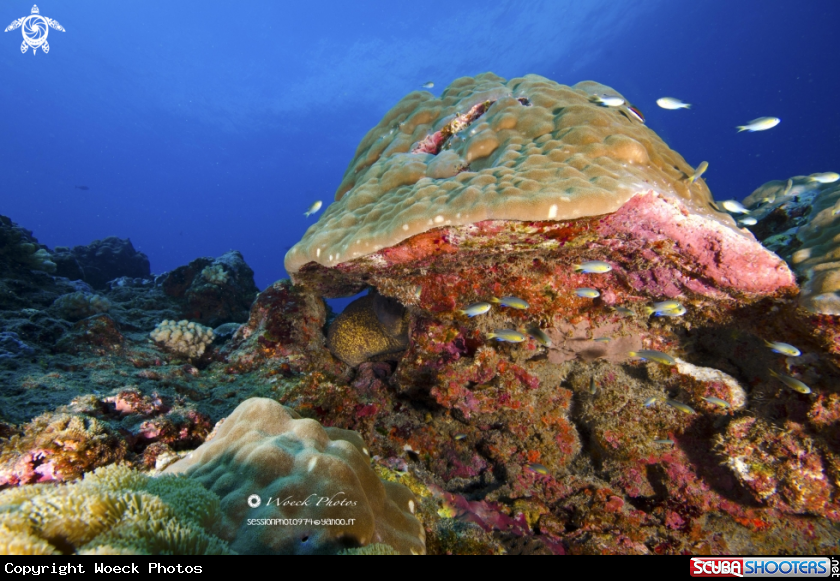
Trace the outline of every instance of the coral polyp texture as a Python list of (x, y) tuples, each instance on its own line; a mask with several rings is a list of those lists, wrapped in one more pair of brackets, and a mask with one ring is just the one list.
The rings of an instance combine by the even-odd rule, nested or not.
[(170, 476), (154, 479), (123, 466), (108, 466), (87, 474), (82, 481), (67, 485), (39, 485), (12, 489), (0, 492), (0, 555), (46, 555), (79, 554), (91, 555), (232, 554), (227, 545), (209, 531), (218, 520), (219, 498), (192, 480)]
[(157, 343), (176, 354), (191, 358), (198, 358), (202, 356), (206, 348), (214, 340), (214, 333), (212, 329), (197, 323), (183, 320), (177, 322), (170, 320), (164, 320), (150, 333), (150, 337)]
[[(244, 554), (300, 554), (337, 553), (344, 549), (384, 543), (402, 554), (425, 554), (425, 532), (419, 520), (414, 516), (418, 500), (402, 485), (381, 481), (371, 467), (368, 450), (357, 432), (335, 428), (324, 428), (315, 420), (302, 418), (294, 411), (266, 398), (252, 398), (239, 405), (217, 430), (215, 436), (186, 457), (165, 470), (165, 474), (183, 474), (220, 496), (223, 521), (221, 537), (229, 540), (233, 549)], [(290, 527), (249, 526), (249, 519), (301, 519), (302, 524)], [(325, 519), (333, 523), (328, 526), (315, 525), (312, 521)]]
[(802, 277), (800, 303), (810, 312), (827, 315), (840, 315), (840, 182), (823, 184), (806, 176), (795, 176), (786, 181), (770, 181), (757, 189), (743, 202), (752, 209), (751, 215), (759, 221), (752, 229), (767, 246), (777, 252), (790, 263), (795, 272)]
[[(590, 80), (568, 87), (534, 74), (509, 80), (487, 73), (455, 80), (438, 99), (426, 92), (413, 92), (401, 100), (363, 139), (337, 190), (335, 200), (286, 256), (285, 267), (292, 274), (311, 261), (328, 267), (372, 253), (439, 226), (461, 226), (488, 220), (564, 220), (613, 213), (637, 193), (651, 190), (683, 199), (697, 211), (707, 212), (711, 194), (702, 179), (690, 185), (687, 179), (695, 171), (654, 133), (624, 108), (603, 107), (589, 100), (593, 94), (618, 94), (615, 90)], [(734, 223), (728, 216), (720, 216), (721, 221), (733, 227)]]

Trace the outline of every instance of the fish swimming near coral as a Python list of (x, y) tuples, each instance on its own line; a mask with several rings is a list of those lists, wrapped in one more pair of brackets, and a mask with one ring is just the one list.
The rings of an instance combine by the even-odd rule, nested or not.
[(529, 463), (526, 467), (526, 469), (534, 473), (539, 474), (545, 476), (549, 474), (548, 469), (543, 465), (539, 463)]
[(738, 224), (742, 226), (753, 226), (757, 224), (757, 220), (756, 218), (751, 216), (748, 216), (738, 220)]
[(687, 311), (683, 305), (679, 305), (679, 306), (673, 309), (666, 309), (656, 312), (654, 316), (677, 317), (684, 315)]
[(693, 184), (708, 168), (709, 164), (705, 161), (702, 161), (697, 167), (693, 175), (689, 177), (688, 182), (689, 184)]
[(720, 203), (725, 210), (731, 213), (737, 213), (748, 214), (749, 210), (740, 203), (736, 201), (732, 200), (728, 200)]
[(762, 117), (757, 119), (756, 119), (743, 126), (737, 126), (738, 132), (748, 131), (751, 132), (764, 131), (772, 128), (776, 126), (780, 123), (780, 119), (775, 117)]
[(471, 318), (488, 312), (491, 308), (490, 304), (486, 302), (477, 302), (469, 305), (463, 309), (459, 310), (460, 313), (466, 315)]
[(688, 405), (678, 401), (670, 399), (667, 399), (665, 402), (666, 404), (683, 413), (688, 414), (692, 414), (696, 413), (694, 409), (689, 406)]
[(435, 86), (434, 82), (430, 81), (428, 81), (422, 85), (422, 88), (429, 89), (433, 88)]
[(683, 102), (679, 99), (670, 97), (664, 97), (656, 100), (656, 104), (661, 108), (669, 110), (690, 109), (691, 105)]
[(647, 399), (643, 404), (645, 408), (649, 408), (656, 404), (661, 398), (657, 396), (652, 396)]
[(498, 298), (494, 297), (489, 300), (493, 303), (498, 304), (502, 306), (507, 307), (523, 310), (528, 309), (530, 305), (528, 302), (520, 298), (513, 296), (504, 296), (506, 297)]
[(647, 315), (658, 314), (668, 311), (675, 311), (680, 309), (684, 306), (679, 301), (673, 300), (668, 300), (664, 301), (656, 302), (651, 306), (644, 307)]
[(628, 111), (635, 119), (644, 124), (646, 120), (644, 116), (640, 110), (634, 106), (628, 104), (626, 108)]
[(632, 316), (636, 313), (630, 309), (623, 307), (615, 307), (614, 309), (616, 313), (617, 313), (622, 316)]
[(774, 370), (770, 369), (769, 371), (772, 376), (778, 379), (788, 387), (793, 390), (803, 394), (810, 394), (812, 389), (799, 380), (793, 377), (775, 372)]
[(536, 326), (532, 326), (527, 329), (527, 333), (539, 343), (546, 347), (552, 347), (552, 342), (549, 336), (542, 330)]
[(603, 94), (599, 95), (591, 95), (590, 100), (603, 106), (610, 107), (619, 107), (625, 104), (625, 100), (622, 98), (615, 95)]
[(730, 408), (732, 407), (730, 403), (722, 399), (712, 396), (704, 397), (702, 399), (709, 403), (718, 407), (725, 408)]
[(816, 182), (824, 184), (833, 183), (840, 180), (840, 174), (833, 172), (825, 172), (821, 173), (816, 173), (809, 176), (809, 181)]
[(785, 355), (791, 357), (796, 357), (801, 355), (801, 351), (794, 346), (786, 343), (778, 342), (771, 342), (765, 340), (765, 346), (770, 347), (773, 352)]
[(594, 395), (597, 393), (597, 389), (595, 380), (594, 376), (590, 378), (589, 394)]
[(662, 364), (671, 366), (676, 365), (675, 359), (668, 355), (662, 352), (654, 350), (642, 350), (638, 351), (632, 351), (628, 352), (629, 357), (641, 358), (649, 361), (653, 361)]
[(487, 338), (503, 342), (508, 342), (517, 343), (525, 341), (527, 338), (524, 334), (512, 329), (497, 329), (492, 332), (487, 334)]
[(582, 287), (584, 288), (579, 288), (575, 290), (575, 294), (580, 297), (585, 298), (596, 298), (600, 296), (600, 292), (594, 288)]
[(588, 261), (574, 266), (574, 270), (577, 272), (590, 273), (606, 273), (612, 271), (612, 266), (606, 262), (594, 260), (592, 261)]
[(314, 202), (304, 214), (307, 217), (316, 212), (322, 207), (322, 201), (318, 200), (318, 201)]

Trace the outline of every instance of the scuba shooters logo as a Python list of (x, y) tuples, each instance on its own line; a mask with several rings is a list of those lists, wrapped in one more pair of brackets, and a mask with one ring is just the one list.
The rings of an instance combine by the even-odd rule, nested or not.
[(26, 53), (30, 46), (33, 50), (33, 56), (40, 47), (44, 53), (48, 53), (50, 49), (47, 39), (50, 27), (64, 33), (65, 30), (57, 21), (40, 15), (38, 5), (34, 5), (29, 16), (20, 18), (12, 22), (3, 32), (8, 32), (20, 28), (22, 29), (23, 41), (20, 47), (21, 53)]
[(821, 577), (840, 576), (837, 572), (837, 558), (817, 557), (786, 557), (782, 558), (760, 557), (692, 557), (690, 563), (690, 576), (695, 577)]

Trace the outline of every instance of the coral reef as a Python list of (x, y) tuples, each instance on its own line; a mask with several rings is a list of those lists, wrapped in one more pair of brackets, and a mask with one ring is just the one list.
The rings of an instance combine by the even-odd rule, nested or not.
[(8, 217), (0, 215), (0, 264), (4, 269), (21, 268), (37, 270), (52, 273), (56, 271), (56, 265), (52, 258), (51, 253), (45, 248), (38, 244), (37, 240), (33, 237), (31, 232), (20, 227), (13, 222)]
[[(244, 554), (293, 554), (336, 553), (342, 549), (384, 543), (403, 554), (425, 554), (424, 529), (414, 515), (416, 501), (408, 488), (388, 482), (381, 482), (369, 465), (367, 450), (358, 434), (345, 430), (326, 428), (269, 399), (255, 397), (240, 404), (215, 433), (214, 437), (185, 458), (166, 469), (164, 474), (184, 474), (221, 496), (224, 516), (221, 537), (229, 540), (233, 549)], [(304, 519), (304, 524), (279, 535), (277, 528), (248, 526), (245, 520), (254, 518), (287, 518)], [(337, 519), (331, 527), (321, 527), (306, 523), (308, 519)]]
[(116, 431), (97, 419), (74, 413), (48, 413), (36, 418), (24, 427), (22, 433), (13, 435), (0, 446), (0, 486), (40, 482), (72, 480), (99, 467), (122, 460), (127, 454), (127, 446)]
[(231, 251), (218, 258), (199, 258), (187, 265), (175, 269), (160, 278), (161, 286), (166, 295), (176, 300), (180, 308), (179, 317), (189, 319), (205, 325), (214, 326), (230, 322), (245, 322), (248, 318), (249, 310), (258, 291), (253, 279), (253, 272), (238, 251)]
[(840, 182), (823, 184), (806, 176), (795, 176), (786, 181), (771, 181), (756, 189), (745, 201), (757, 223), (751, 228), (767, 247), (777, 252), (787, 260), (801, 280), (800, 304), (812, 313), (836, 316), (840, 315), (840, 229)]
[(96, 314), (105, 313), (109, 311), (111, 307), (110, 301), (101, 295), (82, 292), (77, 292), (63, 295), (56, 300), (53, 306), (61, 315), (65, 320), (72, 321), (76, 321)]
[(85, 246), (76, 246), (72, 250), (65, 247), (56, 247), (55, 254), (58, 267), (55, 274), (72, 279), (80, 279), (91, 285), (95, 290), (105, 290), (109, 281), (122, 277), (139, 278), (148, 278), (150, 274), (150, 265), (148, 257), (143, 253), (135, 250), (130, 240), (108, 237), (102, 240), (96, 240)]
[(218, 520), (219, 498), (194, 482), (184, 478), (166, 477), (154, 479), (121, 466), (111, 466), (88, 473), (82, 481), (67, 485), (42, 485), (18, 488), (0, 492), (0, 554), (11, 555), (37, 554), (44, 555), (76, 554), (99, 555), (113, 554), (144, 555), (207, 555), (232, 554), (227, 545), (210, 532)]
[[(155, 279), (118, 277), (97, 292), (112, 304), (108, 312), (72, 321), (55, 303), (61, 295), (91, 296), (94, 289), (11, 259), (19, 242), (41, 248), (26, 230), (0, 220), (0, 238), (11, 231), (16, 242), (0, 251), (0, 504), (37, 514), (38, 508), (4, 500), (75, 488), (48, 482), (92, 477), (97, 466), (124, 463), (157, 475), (169, 468), (221, 496), (216, 528), (196, 527), (170, 515), (163, 520), (192, 530), (159, 528), (175, 545), (137, 545), (147, 531), (90, 546), (63, 539), (57, 546), (35, 529), (15, 532), (15, 550), (118, 552), (200, 551), (211, 545), (191, 544), (202, 529), (242, 552), (425, 553), (431, 554), (835, 554), (840, 540), (840, 319), (826, 307), (832, 296), (836, 184), (818, 185), (807, 177), (769, 183), (747, 200), (758, 222), (743, 229), (714, 202), (702, 179), (688, 183), (692, 170), (624, 107), (599, 107), (588, 98), (594, 93), (615, 92), (591, 81), (565, 88), (535, 76), (505, 81), (490, 74), (457, 81), (436, 100), (430, 94), (412, 93), (366, 136), (339, 187), (338, 199), (290, 256), (293, 280), (277, 281), (254, 299), (256, 288), (240, 254), (202, 258)], [(199, 358), (148, 340), (157, 322), (183, 319), (217, 327)], [(246, 518), (345, 518), (345, 524), (327, 528), (245, 526)], [(342, 491), (359, 505), (297, 506), (282, 501), (304, 493), (330, 499)], [(366, 295), (335, 318), (321, 297)], [(115, 489), (135, 491), (138, 475), (114, 478)], [(355, 257), (339, 245), (357, 241), (366, 249)], [(463, 312), (470, 303), (486, 302), (488, 308)]]
[(206, 347), (212, 343), (214, 338), (214, 333), (212, 329), (196, 323), (185, 320), (178, 321), (164, 320), (150, 333), (150, 337), (157, 343), (176, 354), (193, 359), (199, 358), (204, 354)]
[(212, 284), (219, 286), (223, 286), (228, 283), (230, 277), (221, 264), (216, 264), (202, 269), (201, 275), (204, 280)]

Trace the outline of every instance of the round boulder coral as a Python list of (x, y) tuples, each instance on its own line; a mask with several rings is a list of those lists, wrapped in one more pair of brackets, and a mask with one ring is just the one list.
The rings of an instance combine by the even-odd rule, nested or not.
[[(617, 91), (589, 80), (569, 87), (534, 74), (508, 81), (489, 72), (478, 76), (456, 79), (438, 99), (423, 91), (408, 94), (364, 137), (337, 190), (335, 200), (285, 257), (285, 269), (294, 275), (310, 261), (328, 267), (371, 254), (438, 227), (470, 225), (487, 220), (566, 220), (613, 213), (640, 191), (653, 190), (681, 198), (698, 211), (713, 214), (709, 208), (711, 194), (702, 179), (690, 184), (687, 179), (695, 171), (625, 107), (603, 107), (592, 101), (592, 96)], [(734, 228), (734, 221), (723, 213), (717, 217)]]
[(216, 435), (185, 458), (164, 470), (170, 474), (184, 474), (219, 495), (224, 516), (221, 536), (230, 542), (233, 549), (244, 554), (334, 554), (344, 549), (383, 543), (389, 545), (402, 554), (425, 554), (425, 531), (413, 513), (417, 504), (412, 492), (401, 485), (381, 481), (372, 469), (365, 444), (356, 432), (334, 428), (324, 428), (315, 420), (303, 419), (295, 412), (270, 399), (252, 398), (240, 404), (218, 429)]

